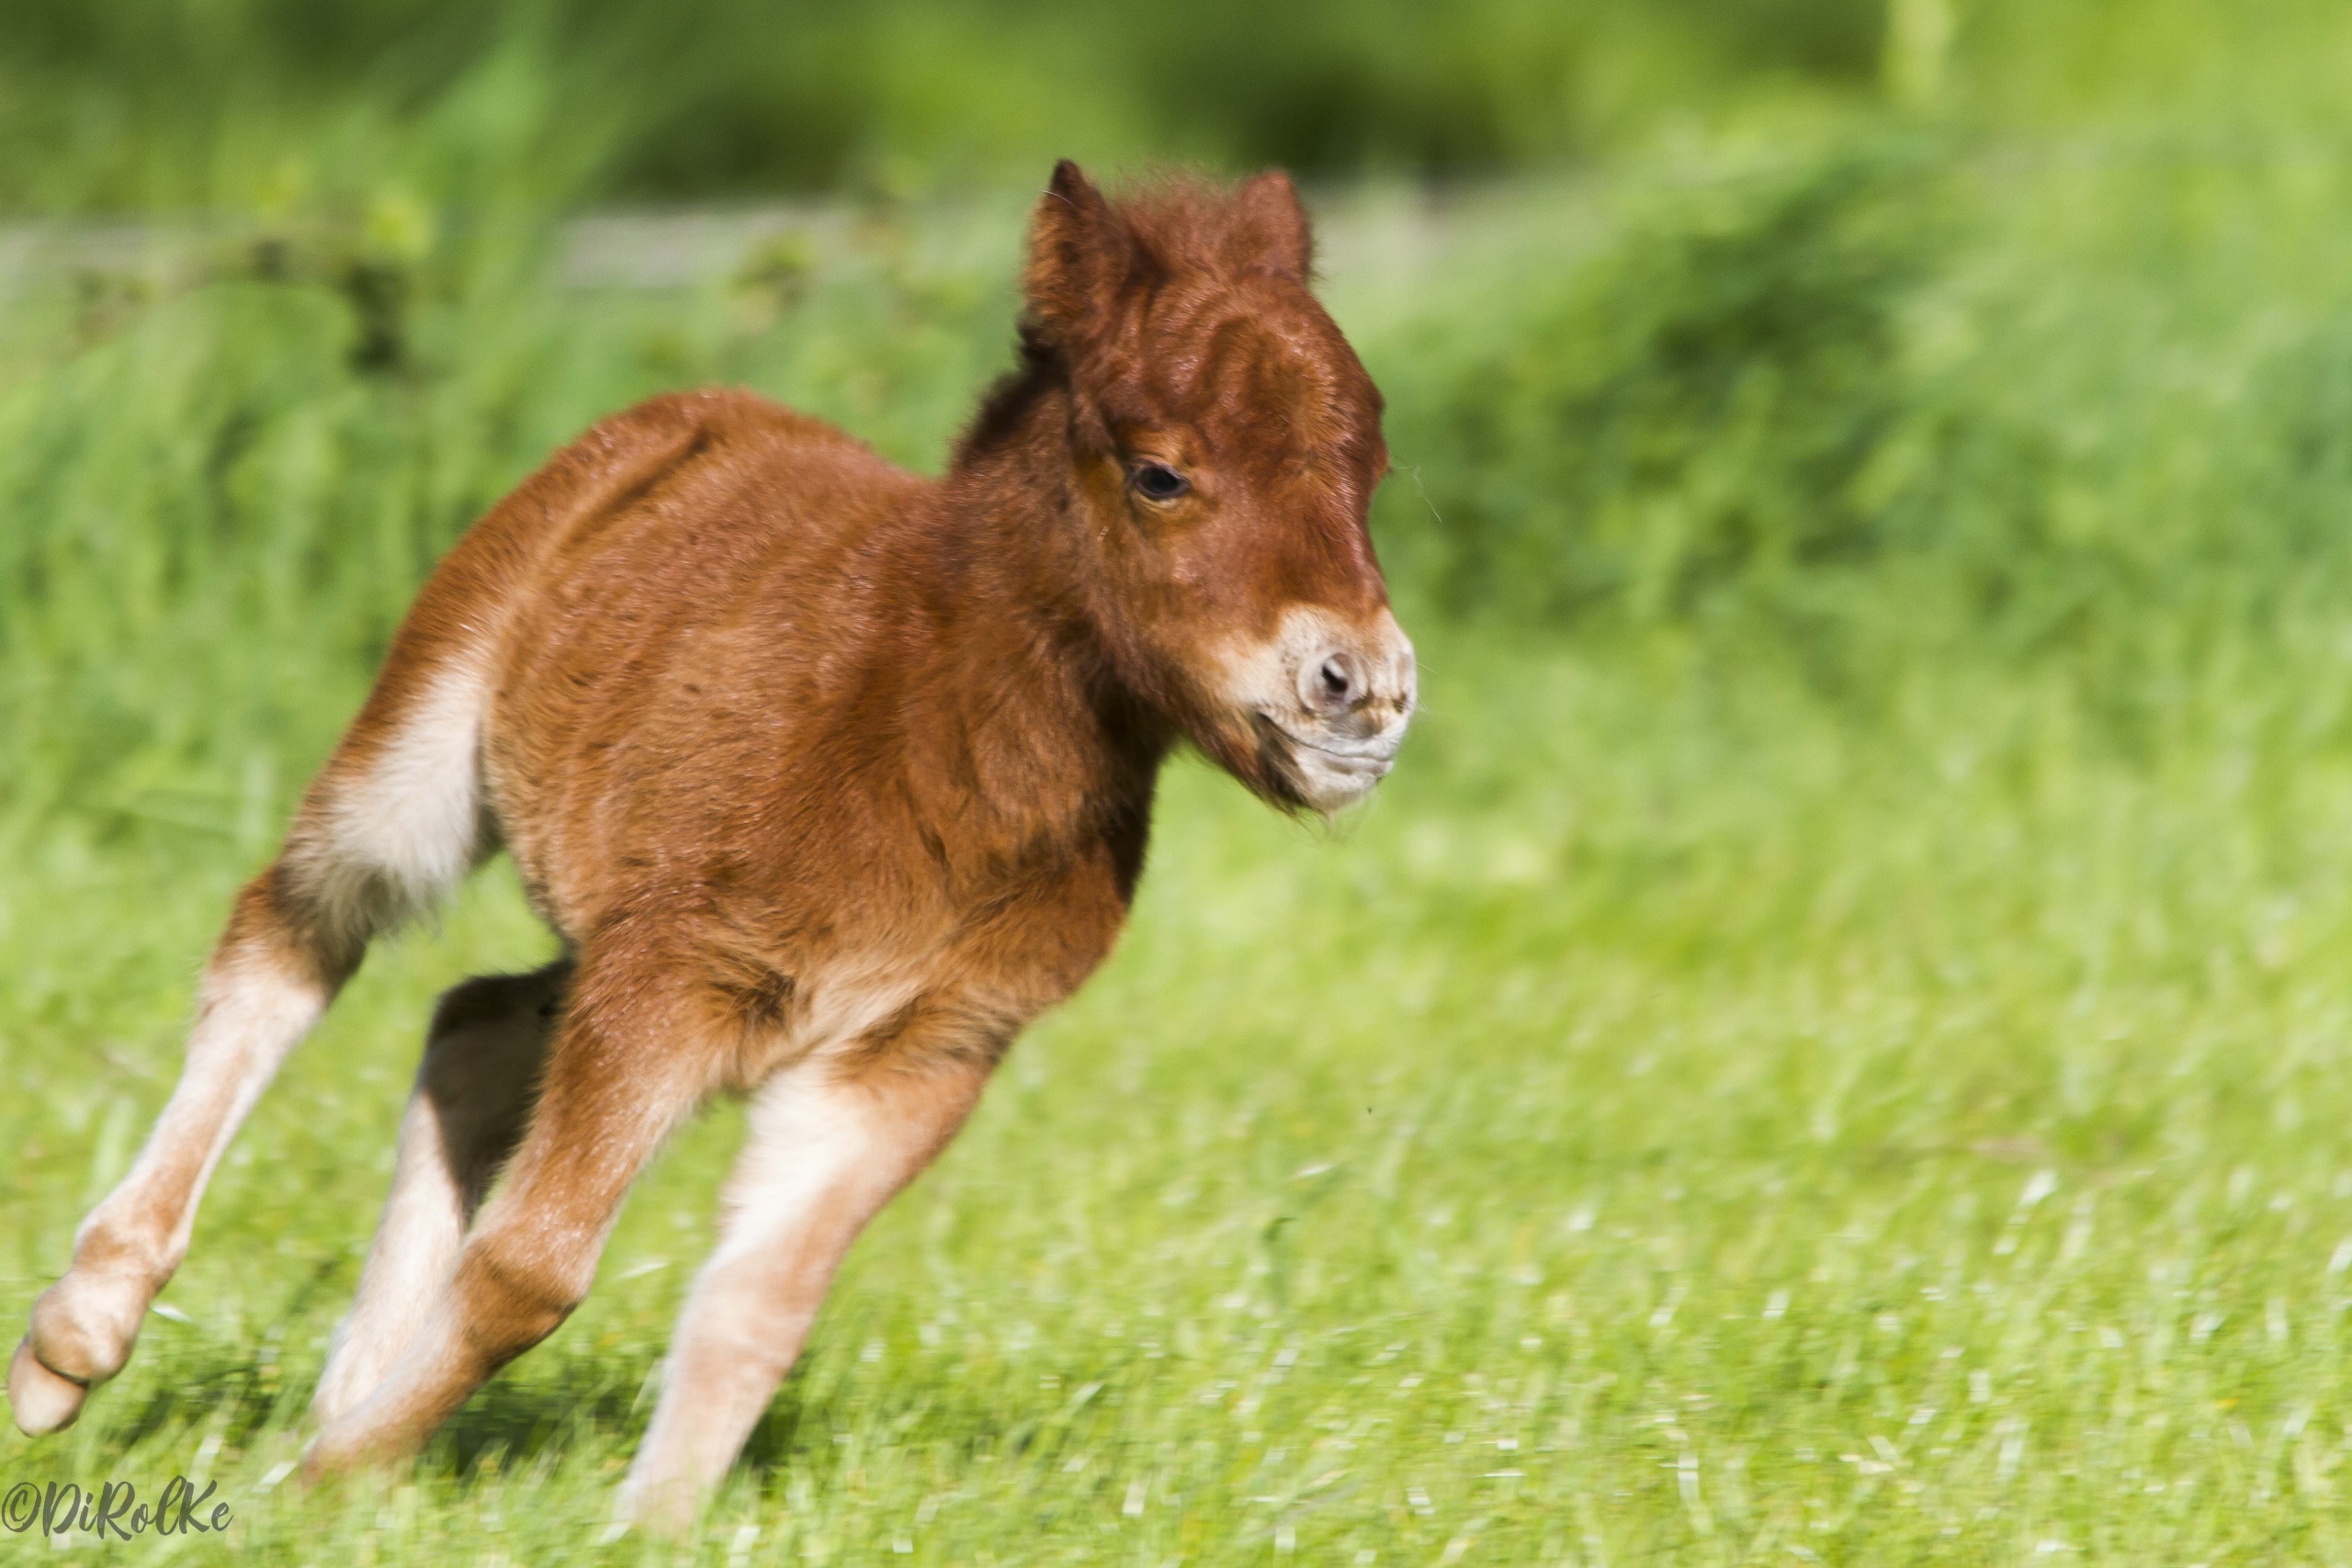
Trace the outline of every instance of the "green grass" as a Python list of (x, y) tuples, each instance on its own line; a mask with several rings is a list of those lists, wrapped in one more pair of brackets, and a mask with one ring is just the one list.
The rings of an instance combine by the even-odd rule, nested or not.
[[(1464, 197), (1431, 228), (1409, 192), (1336, 204), (1329, 296), (1389, 392), (1399, 467), (1378, 525), (1426, 665), (1426, 711), (1397, 773), (1366, 812), (1329, 833), (1283, 821), (1193, 762), (1170, 775), (1137, 917), (1111, 965), (1015, 1050), (965, 1136), (871, 1232), (692, 1553), (701, 1562), (2345, 1562), (2352, 1428), (2352, 764), (2350, 161), (2321, 135), (2222, 147), (2144, 134), (2030, 146), (1791, 132), (1765, 147), (1663, 155), (1589, 182)], [(1006, 347), (1015, 201), (862, 208), (842, 243), (773, 246), (727, 282), (665, 292), (560, 288), (544, 232), (473, 219), (289, 230), (263, 252), (225, 242), (187, 274), (36, 284), (0, 310), (0, 1314), (21, 1314), (168, 1092), (196, 964), (435, 556), (478, 509), (588, 418), (664, 385), (742, 380), (842, 420), (899, 458), (930, 464)], [(460, 1414), (413, 1477), (309, 1495), (275, 1485), (370, 1232), (424, 1014), (438, 987), (548, 951), (502, 867), (430, 931), (381, 950), (264, 1103), (213, 1186), (190, 1259), (128, 1371), (61, 1439), (0, 1438), (0, 1482), (215, 1476), (238, 1516), (228, 1542), (181, 1550), (271, 1564), (670, 1560), (682, 1552), (601, 1533), (738, 1127), (724, 1107), (682, 1138), (632, 1199), (589, 1304)]]
[[(1329, 837), (1283, 824), (1197, 766), (1175, 774), (1137, 920), (1108, 971), (1016, 1050), (962, 1141), (869, 1235), (698, 1546), (705, 1560), (944, 1562), (1384, 1561), (2011, 1562), (2055, 1542), (2109, 1562), (2340, 1561), (2352, 1388), (2342, 1246), (2352, 1234), (2352, 757), (2306, 757), (2265, 737), (2342, 722), (2338, 694), (2223, 690), (2195, 705), (2188, 740), (2148, 763), (2119, 763), (2047, 694), (1924, 682), (1913, 723), (1862, 738), (1781, 680), (1658, 650), (1648, 664), (1432, 635), (1428, 717), (1401, 772), (1365, 817)], [(546, 951), (503, 873), (486, 877), (446, 925), (379, 954), (266, 1103), (216, 1183), (192, 1258), (130, 1369), (66, 1438), (5, 1448), (7, 1480), (214, 1474), (236, 1509), (239, 1561), (641, 1560), (650, 1548), (594, 1545), (737, 1129), (724, 1111), (685, 1136), (633, 1199), (588, 1306), (465, 1411), (410, 1481), (305, 1497), (255, 1486), (300, 1444), (299, 1414), (366, 1244), (423, 1012), (435, 987)], [(105, 853), (60, 835), (11, 873), (5, 913), (10, 1313), (62, 1259), (82, 1207), (120, 1169), (168, 1083), (189, 964), (246, 858), (226, 840), (158, 829)]]

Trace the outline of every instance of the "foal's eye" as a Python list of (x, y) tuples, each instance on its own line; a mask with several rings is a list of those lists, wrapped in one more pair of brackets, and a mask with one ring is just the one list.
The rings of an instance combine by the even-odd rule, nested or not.
[(1180, 498), (1191, 489), (1190, 483), (1182, 475), (1164, 464), (1148, 462), (1137, 466), (1130, 475), (1130, 484), (1136, 493), (1148, 501), (1166, 502)]

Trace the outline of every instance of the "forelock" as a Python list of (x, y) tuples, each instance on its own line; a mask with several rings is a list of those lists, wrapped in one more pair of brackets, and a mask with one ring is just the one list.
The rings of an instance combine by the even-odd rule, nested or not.
[(1223, 435), (1279, 434), (1284, 457), (1377, 466), (1379, 397), (1339, 331), (1314, 300), (1306, 279), (1235, 262), (1234, 231), (1241, 217), (1226, 191), (1199, 179), (1171, 175), (1124, 193), (1111, 205), (1133, 246), (1133, 263), (1120, 320), (1100, 344), (1098, 365), (1116, 401), (1145, 404), (1117, 411), (1130, 417), (1170, 415), (1217, 427)]
[(1165, 174), (1122, 192), (1113, 204), (1136, 243), (1171, 276), (1195, 272), (1234, 277), (1260, 269), (1236, 265), (1232, 242), (1246, 218), (1231, 193), (1212, 182), (1188, 175)]

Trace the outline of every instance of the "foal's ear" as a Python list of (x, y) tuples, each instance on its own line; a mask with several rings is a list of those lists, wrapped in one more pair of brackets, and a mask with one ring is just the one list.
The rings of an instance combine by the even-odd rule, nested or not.
[(1227, 264), (1243, 270), (1264, 270), (1305, 281), (1312, 266), (1312, 240), (1308, 220), (1292, 179), (1283, 172), (1274, 169), (1247, 181), (1234, 196), (1225, 248)]
[(1123, 220), (1072, 161), (1057, 162), (1048, 189), (1033, 212), (1023, 278), (1024, 294), (1031, 316), (1050, 338), (1066, 342), (1102, 316), (1134, 264), (1134, 240)]

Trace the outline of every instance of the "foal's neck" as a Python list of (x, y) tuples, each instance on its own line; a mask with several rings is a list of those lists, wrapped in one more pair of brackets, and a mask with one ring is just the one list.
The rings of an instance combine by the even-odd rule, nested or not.
[[(1073, 488), (1068, 395), (1057, 384), (1032, 380), (1011, 409), (1001, 389), (956, 454), (955, 462), (937, 488), (922, 570), (947, 615), (937, 629), (942, 693), (961, 710), (953, 723), (971, 748), (1001, 758), (1016, 755), (1063, 777), (1083, 775), (1082, 792), (1105, 801), (1148, 797), (1156, 770), (1174, 739), (1174, 729), (1141, 694), (1102, 581)], [(1052, 813), (1050, 789), (1035, 803)]]

